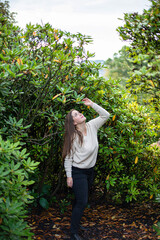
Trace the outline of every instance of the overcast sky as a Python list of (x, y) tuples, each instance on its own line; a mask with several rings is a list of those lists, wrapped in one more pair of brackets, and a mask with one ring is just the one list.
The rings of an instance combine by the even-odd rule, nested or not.
[(123, 18), (124, 13), (138, 12), (142, 13), (144, 9), (148, 9), (151, 4), (149, 0), (10, 0), (10, 12), (17, 12), (16, 19), (17, 22), (20, 27), (24, 28), (26, 24), (30, 22), (33, 24), (40, 23), (44, 24), (48, 22), (52, 25), (52, 27), (73, 33), (79, 32), (86, 35), (90, 35), (93, 39), (93, 43), (88, 49), (91, 53), (95, 53), (95, 59), (100, 60), (105, 60), (110, 57), (112, 58), (114, 53), (119, 51), (123, 45), (127, 43), (120, 40), (119, 34), (116, 30), (117, 27), (123, 25), (122, 21), (118, 20), (118, 18)]

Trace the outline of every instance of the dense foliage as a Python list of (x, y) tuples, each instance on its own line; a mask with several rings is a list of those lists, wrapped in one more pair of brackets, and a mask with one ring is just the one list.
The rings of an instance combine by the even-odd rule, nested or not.
[(1, 215), (0, 220), (0, 239), (6, 240), (10, 239), (14, 240), (20, 239), (25, 236), (31, 236), (33, 235), (29, 232), (29, 228), (23, 218), (27, 212), (26, 209), (26, 204), (30, 203), (30, 200), (34, 198), (29, 194), (26, 187), (34, 183), (34, 181), (29, 179), (29, 173), (33, 172), (38, 164), (34, 162), (28, 157), (29, 153), (26, 153), (26, 149), (21, 150), (21, 146), (20, 142), (13, 143), (12, 141), (8, 140), (4, 141), (0, 137), (0, 211)]
[(134, 65), (129, 84), (133, 91), (140, 96), (143, 92), (147, 94), (143, 101), (143, 102), (147, 103), (151, 103), (157, 111), (159, 109), (160, 101), (160, 73), (159, 75), (160, 69), (160, 36), (159, 32), (160, 26), (160, 4), (159, 0), (150, 0), (151, 4), (150, 8), (148, 10), (144, 9), (143, 14), (133, 13), (128, 13), (124, 14), (124, 22), (125, 22), (123, 26), (118, 28), (118, 30), (122, 39), (130, 42), (130, 47), (128, 51), (130, 55), (130, 62)]
[(26, 129), (30, 126), (24, 126), (22, 117), (18, 121), (12, 112), (14, 113), (17, 107), (14, 100), (10, 98), (10, 94), (13, 95), (11, 87), (14, 82), (7, 72), (9, 72), (13, 77), (12, 72), (9, 68), (9, 62), (15, 61), (6, 51), (10, 52), (14, 51), (14, 46), (17, 45), (16, 41), (19, 28), (14, 26), (14, 15), (9, 13), (8, 6), (8, 2), (0, 3), (0, 10), (1, 8), (0, 17), (0, 49), (1, 54), (0, 55), (1, 60), (0, 65), (0, 124), (1, 128), (0, 133), (1, 134), (0, 139), (0, 239), (5, 240), (17, 240), (25, 237), (29, 238), (34, 234), (30, 233), (29, 227), (24, 220), (24, 218), (27, 212), (26, 207), (28, 203), (30, 203), (33, 198), (28, 191), (28, 187), (35, 182), (29, 179), (29, 174), (33, 172), (39, 163), (32, 161), (27, 152), (26, 146), (23, 140), (27, 135)]
[[(96, 170), (95, 188), (109, 199), (118, 202), (129, 202), (137, 200), (150, 200), (159, 194), (160, 166), (159, 153), (149, 145), (158, 138), (157, 131), (158, 127), (146, 108), (131, 101), (131, 94), (120, 85), (121, 80), (105, 79), (99, 76), (99, 70), (102, 64), (97, 64), (88, 60), (94, 55), (85, 51), (85, 45), (93, 41), (91, 37), (80, 34), (74, 34), (53, 28), (48, 22), (44, 26), (28, 24), (24, 30), (15, 25), (13, 16), (9, 12), (7, 2), (1, 4), (3, 11), (0, 15), (0, 121), (1, 128), (0, 149), (0, 179), (1, 183), (0, 192), (0, 227), (2, 239), (19, 239), (23, 236), (31, 237), (28, 228), (23, 220), (28, 202), (34, 195), (34, 205), (39, 204), (46, 209), (55, 200), (56, 194), (67, 191), (65, 177), (61, 155), (64, 129), (64, 119), (66, 114), (70, 109), (75, 108), (84, 113), (88, 120), (96, 116), (96, 112), (80, 103), (85, 95), (111, 112), (111, 116), (105, 126), (100, 129), (99, 136), (100, 147)], [(16, 226), (20, 231), (15, 231), (12, 226)], [(62, 206), (66, 201), (60, 201)]]

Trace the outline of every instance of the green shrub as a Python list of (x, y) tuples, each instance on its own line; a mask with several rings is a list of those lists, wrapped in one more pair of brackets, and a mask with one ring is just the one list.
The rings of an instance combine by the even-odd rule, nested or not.
[(9, 140), (4, 141), (0, 135), (0, 239), (5, 240), (16, 240), (21, 239), (24, 237), (28, 237), (32, 236), (28, 226), (24, 219), (27, 213), (26, 208), (27, 204), (30, 203), (33, 197), (29, 195), (27, 187), (33, 183), (33, 181), (29, 181), (28, 176), (29, 178), (29, 173), (33, 172), (36, 167), (37, 167), (38, 163), (33, 162), (28, 156), (29, 155), (24, 147), (23, 151), (20, 142), (13, 143)]
[(154, 199), (160, 191), (159, 185), (160, 177), (160, 154), (159, 150), (155, 151), (151, 145), (158, 137), (159, 126), (155, 124), (154, 120), (151, 118), (150, 113), (146, 107), (138, 105), (135, 101), (133, 103), (131, 94), (124, 89), (123, 91), (118, 84), (118, 80), (109, 79), (104, 85), (103, 89), (103, 101), (101, 98), (101, 103), (103, 104), (104, 108), (109, 110), (111, 116), (104, 128), (101, 129), (99, 138), (100, 142), (100, 146), (98, 159), (96, 167), (97, 175), (97, 184), (104, 189), (104, 184), (106, 187), (106, 195), (115, 201), (120, 202), (126, 202), (147, 200)]
[[(132, 101), (134, 97), (122, 87), (117, 80), (111, 79), (107, 80), (99, 76), (99, 70), (102, 64), (97, 64), (88, 60), (95, 55), (85, 51), (85, 45), (89, 44), (93, 40), (89, 37), (81, 34), (74, 34), (53, 28), (49, 23), (42, 25), (44, 26), (28, 24), (24, 30), (22, 30), (14, 25), (7, 16), (0, 15), (1, 39), (0, 52), (0, 116), (1, 134), (6, 141), (10, 138), (10, 144), (16, 144), (17, 141), (23, 142), (32, 159), (34, 159), (40, 163), (38, 170), (34, 174), (30, 176), (35, 182), (34, 189), (30, 188), (32, 193), (43, 207), (48, 208), (50, 200), (49, 197), (53, 197), (60, 190), (64, 191), (66, 181), (61, 157), (64, 128), (64, 121), (66, 113), (73, 108), (85, 113), (88, 120), (98, 115), (91, 108), (87, 108), (80, 102), (85, 95), (102, 106), (112, 114), (105, 126), (100, 129), (99, 136), (100, 149), (96, 166), (96, 183), (99, 189), (103, 191), (111, 199), (117, 202), (127, 201), (127, 202), (152, 199), (159, 193), (159, 158), (148, 146), (158, 138), (157, 133), (159, 129), (158, 123), (152, 119), (151, 114), (146, 107), (143, 107)], [(12, 158), (8, 167), (3, 161), (2, 170), (10, 171), (9, 167), (16, 167), (18, 172), (21, 167), (20, 162), (17, 163)], [(22, 176), (19, 178), (23, 181), (23, 177), (28, 177), (23, 171), (28, 171), (32, 162), (29, 158), (21, 162), (25, 167), (22, 171)], [(45, 185), (51, 186), (51, 191), (50, 195), (43, 191)], [(7, 193), (12, 185), (7, 185), (6, 190)], [(7, 203), (8, 194), (5, 198)], [(61, 202), (62, 206), (67, 203)], [(19, 146), (23, 146), (21, 142)]]

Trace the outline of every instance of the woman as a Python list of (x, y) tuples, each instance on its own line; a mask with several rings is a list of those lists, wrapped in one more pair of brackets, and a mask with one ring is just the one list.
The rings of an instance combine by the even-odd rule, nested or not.
[(67, 178), (67, 186), (73, 188), (75, 199), (72, 210), (71, 225), (71, 240), (82, 240), (83, 238), (78, 235), (78, 232), (81, 218), (83, 214), (84, 209), (87, 204), (88, 198), (88, 190), (92, 182), (93, 178), (93, 171), (96, 161), (98, 150), (98, 145), (97, 132), (100, 127), (106, 122), (109, 117), (109, 113), (101, 107), (94, 103), (90, 99), (86, 98), (83, 101), (84, 105), (92, 107), (100, 116), (86, 123), (86, 117), (81, 113), (76, 110), (72, 110), (67, 114), (65, 124), (65, 130), (63, 152), (64, 165), (65, 169)]

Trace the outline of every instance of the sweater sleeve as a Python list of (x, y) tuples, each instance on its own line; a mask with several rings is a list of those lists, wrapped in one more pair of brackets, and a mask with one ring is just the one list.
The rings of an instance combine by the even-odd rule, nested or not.
[(65, 158), (64, 162), (64, 166), (67, 178), (68, 177), (72, 177), (72, 166), (73, 158), (71, 153), (68, 157), (68, 154)]
[(94, 125), (95, 126), (97, 130), (106, 122), (110, 115), (106, 110), (98, 105), (99, 104), (93, 103), (92, 107), (99, 115), (100, 116), (96, 118), (91, 120), (90, 122), (89, 120), (89, 123)]

